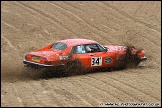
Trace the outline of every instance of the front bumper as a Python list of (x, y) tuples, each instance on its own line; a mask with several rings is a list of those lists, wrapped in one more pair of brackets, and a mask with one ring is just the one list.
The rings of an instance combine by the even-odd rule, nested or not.
[(140, 60), (143, 61), (147, 60), (147, 57), (145, 56), (143, 57), (141, 57)]
[(55, 65), (53, 65), (42, 64), (38, 63), (25, 60), (23, 60), (23, 62), (25, 65), (38, 67), (51, 67)]

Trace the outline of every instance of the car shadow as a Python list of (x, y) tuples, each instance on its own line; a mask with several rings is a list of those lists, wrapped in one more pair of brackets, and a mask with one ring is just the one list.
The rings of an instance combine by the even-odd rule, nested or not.
[[(23, 68), (20, 70), (13, 70), (10, 72), (2, 73), (2, 82), (13, 82), (11, 83), (22, 81), (39, 80), (46, 79), (44, 80), (48, 80), (54, 78), (62, 78), (76, 76), (91, 74), (97, 73), (108, 72), (118, 72), (120, 71), (125, 72), (122, 70), (125, 70), (130, 69), (130, 68), (121, 69), (115, 68), (100, 69), (84, 70), (80, 71), (80, 70), (75, 69), (75, 71), (70, 70), (68, 71), (64, 71), (64, 69), (55, 69), (51, 70), (47, 69), (35, 69), (27, 68)], [(143, 69), (148, 67), (145, 66), (139, 66), (132, 68), (131, 66), (131, 70), (132, 69)]]
[(120, 71), (125, 69), (118, 69), (112, 68), (114, 69), (97, 69), (87, 70), (79, 71), (81, 70), (76, 71), (78, 70), (74, 71), (70, 71), (66, 72), (68, 71), (58, 70), (50, 70), (46, 69), (48, 70), (43, 70), (42, 73), (41, 71), (39, 75), (36, 75), (35, 73), (35, 75), (32, 73), (34, 75), (30, 75), (30, 77), (31, 77), (35, 80), (44, 79), (49, 80), (47, 79), (58, 78), (62, 78), (67, 77), (78, 76), (83, 75), (96, 73), (101, 72), (115, 72)]

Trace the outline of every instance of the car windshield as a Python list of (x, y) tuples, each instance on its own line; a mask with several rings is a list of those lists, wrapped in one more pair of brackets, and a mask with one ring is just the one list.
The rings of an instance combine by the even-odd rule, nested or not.
[(54, 44), (53, 44), (51, 48), (52, 49), (63, 50), (67, 48), (67, 45), (63, 43), (59, 42)]

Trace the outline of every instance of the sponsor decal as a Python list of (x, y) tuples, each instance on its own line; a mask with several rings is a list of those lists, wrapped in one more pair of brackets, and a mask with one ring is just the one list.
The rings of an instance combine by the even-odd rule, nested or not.
[(68, 56), (59, 56), (60, 60), (67, 60), (68, 58)]
[(112, 62), (112, 58), (111, 57), (109, 58), (105, 58), (104, 61), (106, 64), (110, 64)]

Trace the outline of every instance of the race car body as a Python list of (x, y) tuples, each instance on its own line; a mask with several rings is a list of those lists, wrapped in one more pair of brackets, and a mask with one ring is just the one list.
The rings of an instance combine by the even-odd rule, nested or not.
[[(78, 60), (80, 63), (82, 68), (90, 69), (107, 68), (122, 66), (124, 67), (127, 63), (127, 61), (131, 61), (136, 59), (136, 65), (137, 65), (142, 61), (148, 59), (146, 58), (144, 50), (139, 50), (135, 48), (134, 47), (130, 48), (126, 46), (121, 46), (105, 45), (101, 45), (97, 42), (92, 40), (84, 39), (69, 39), (65, 40), (61, 40), (53, 43), (43, 48), (26, 54), (24, 59), (23, 62), (25, 65), (31, 67), (31, 66), (40, 67), (46, 67), (65, 66), (70, 66), (70, 63), (76, 61), (74, 60)], [(132, 59), (130, 55), (133, 55), (135, 59)], [(74, 67), (72, 68), (76, 68), (78, 67)]]

